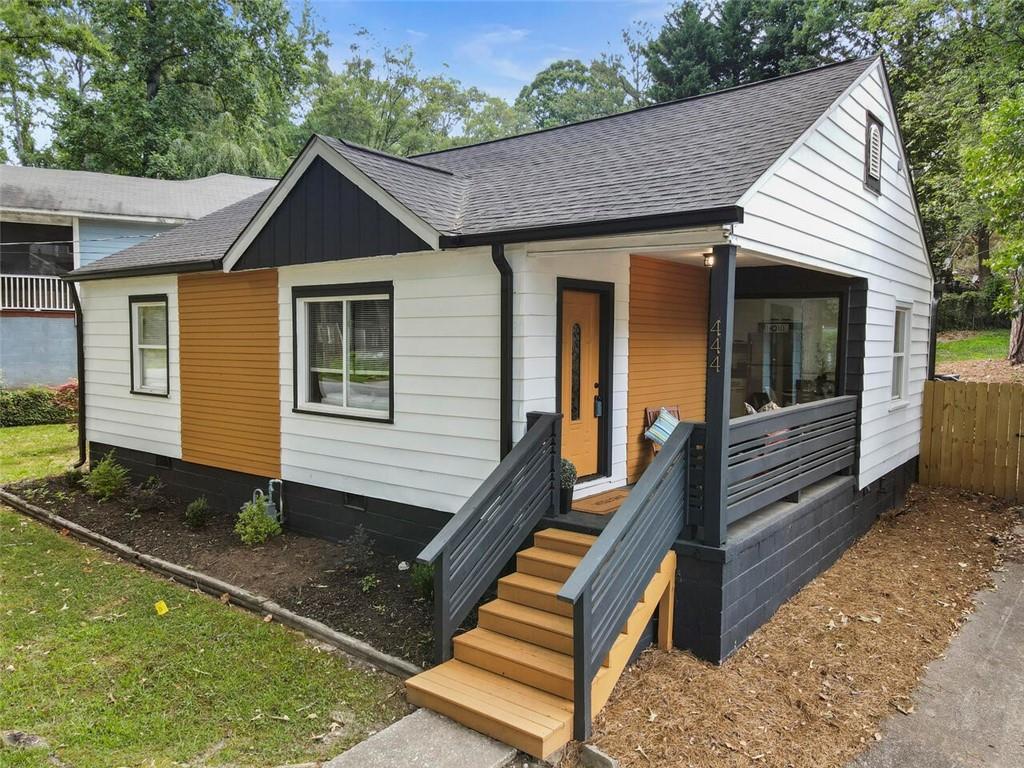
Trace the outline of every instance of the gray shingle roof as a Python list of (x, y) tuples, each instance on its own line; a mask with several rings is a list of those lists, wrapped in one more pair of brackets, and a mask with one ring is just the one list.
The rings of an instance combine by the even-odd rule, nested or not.
[(220, 260), (270, 193), (268, 189), (219, 210), (200, 219), (185, 224), (118, 252), (74, 270), (71, 275), (84, 278), (113, 271), (130, 271), (158, 266), (177, 269), (202, 268)]
[(152, 217), (186, 220), (198, 219), (244, 198), (272, 187), (277, 181), (227, 174), (219, 174), (191, 180), (168, 180), (134, 177), (92, 172), (15, 166), (0, 166), (0, 208), (106, 215)]
[[(876, 59), (872, 58), (837, 64), (741, 87), (533, 133), (407, 158), (398, 158), (341, 140), (322, 137), (323, 141), (442, 235), (480, 237), (505, 232), (699, 212), (735, 206), (745, 192)], [(148, 266), (193, 263), (221, 257), (254, 214), (265, 195), (260, 195), (77, 270), (74, 275)]]
[(733, 205), (875, 59), (864, 59), (702, 96), (502, 140), (418, 156), (418, 161), (450, 170), (468, 181), (469, 190), (463, 212), (461, 234), (467, 235), (701, 210)]

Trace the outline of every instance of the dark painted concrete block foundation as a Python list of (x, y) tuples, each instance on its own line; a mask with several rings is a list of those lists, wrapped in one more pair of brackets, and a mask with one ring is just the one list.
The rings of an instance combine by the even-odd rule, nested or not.
[(858, 492), (853, 476), (832, 477), (805, 490), (799, 502), (780, 502), (730, 527), (725, 548), (708, 547), (687, 541), (678, 541), (675, 548), (678, 556), (674, 644), (716, 664), (727, 658), (788, 599), (837, 560), (846, 549), (870, 528), (881, 513), (902, 503), (907, 489), (916, 477), (916, 460), (905, 464)]
[[(440, 511), (293, 482), (285, 482), (283, 486), (285, 525), (290, 531), (336, 541), (352, 536), (358, 526), (362, 526), (378, 550), (412, 560), (450, 518), (449, 514)], [(112, 449), (120, 463), (127, 467), (135, 483), (152, 476), (158, 477), (173, 494), (186, 502), (204, 494), (215, 511), (234, 515), (257, 487), (266, 491), (268, 478), (193, 463), (151, 453), (91, 442), (88, 450), (92, 465)]]

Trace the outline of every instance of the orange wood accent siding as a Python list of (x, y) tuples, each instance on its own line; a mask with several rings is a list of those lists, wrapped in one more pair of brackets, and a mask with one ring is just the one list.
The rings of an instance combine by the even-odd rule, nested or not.
[(276, 269), (230, 273), (183, 274), (178, 277), (179, 305), (182, 459), (195, 463), (273, 478), (280, 477), (280, 380), (278, 278)]
[(643, 435), (646, 407), (679, 405), (681, 419), (700, 421), (704, 419), (708, 282), (707, 269), (648, 257), (632, 256), (630, 266), (627, 444), (627, 482), (634, 483), (652, 459), (651, 445)]

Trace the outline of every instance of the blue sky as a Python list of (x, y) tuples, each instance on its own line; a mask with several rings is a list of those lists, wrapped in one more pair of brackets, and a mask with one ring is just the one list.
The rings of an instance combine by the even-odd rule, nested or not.
[(582, 2), (488, 1), (466, 2), (313, 0), (314, 8), (331, 39), (331, 62), (336, 65), (346, 58), (357, 29), (366, 28), (382, 45), (397, 47), (406, 43), (415, 50), (415, 60), (422, 71), (432, 75), (446, 70), (466, 85), (474, 85), (494, 95), (512, 100), (540, 69), (560, 58), (577, 58), (588, 61), (604, 51), (621, 51), (620, 32), (634, 21), (646, 21), (658, 26), (670, 4), (664, 0), (617, 0)]

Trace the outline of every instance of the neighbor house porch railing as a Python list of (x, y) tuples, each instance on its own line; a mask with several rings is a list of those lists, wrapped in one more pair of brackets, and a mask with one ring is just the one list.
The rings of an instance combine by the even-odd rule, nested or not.
[(554, 514), (558, 507), (560, 487), (561, 414), (528, 413), (526, 433), (463, 506), (419, 555), (417, 561), (434, 566), (435, 637), (437, 661), (442, 662), (451, 657), (451, 639), (458, 627), (545, 514)]
[[(723, 469), (725, 476), (725, 502), (719, 510), (706, 508), (703, 502), (703, 485), (714, 481), (699, 472), (691, 473), (690, 502), (687, 523), (695, 528), (695, 538), (717, 546), (720, 542), (712, 541), (718, 529), (718, 515), (724, 516), (726, 525), (734, 523), (779, 500), (796, 500), (801, 490), (818, 481), (853, 467), (856, 459), (857, 425), (857, 397), (850, 395), (792, 406), (773, 411), (731, 419), (729, 423), (727, 461)], [(695, 436), (703, 434), (704, 425), (699, 424)]]
[(2, 274), (0, 278), (0, 310), (43, 311), (75, 311), (71, 293), (73, 287), (57, 276)]

